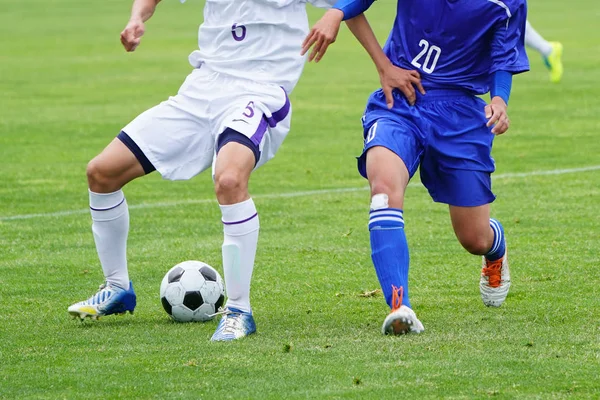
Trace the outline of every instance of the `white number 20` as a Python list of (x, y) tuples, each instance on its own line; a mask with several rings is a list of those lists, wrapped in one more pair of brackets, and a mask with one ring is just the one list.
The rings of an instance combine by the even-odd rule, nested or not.
[[(441, 49), (437, 46), (433, 45), (430, 45), (428, 41), (424, 39), (421, 39), (418, 46), (423, 48), (418, 55), (411, 61), (411, 64), (427, 73), (432, 73), (436, 66), (438, 60), (441, 53)], [(420, 59), (426, 54), (425, 61), (421, 64)]]

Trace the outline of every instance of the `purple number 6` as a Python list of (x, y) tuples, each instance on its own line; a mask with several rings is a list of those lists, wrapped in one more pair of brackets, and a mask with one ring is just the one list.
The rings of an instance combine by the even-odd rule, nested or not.
[[(232, 35), (234, 39), (235, 40), (239, 42), (240, 41), (244, 40), (246, 36), (246, 27), (243, 25), (237, 25), (237, 23), (236, 23), (232, 25)], [(237, 31), (238, 30), (239, 27), (241, 29), (241, 33), (239, 36)]]

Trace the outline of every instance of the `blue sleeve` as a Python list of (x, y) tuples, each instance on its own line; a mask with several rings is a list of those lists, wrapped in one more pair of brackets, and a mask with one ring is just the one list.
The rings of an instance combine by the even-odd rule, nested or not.
[(344, 14), (343, 20), (351, 19), (359, 15), (364, 12), (372, 5), (375, 0), (338, 0), (333, 7), (333, 8), (341, 10)]
[(491, 76), (492, 79), (490, 87), (491, 87), (490, 93), (492, 98), (498, 96), (502, 98), (507, 105), (509, 100), (512, 84), (512, 73), (507, 71), (495, 71)]
[(499, 71), (507, 71), (516, 74), (529, 70), (529, 63), (525, 49), (524, 39), (525, 35), (525, 28), (527, 16), (527, 6), (524, 0), (512, 12), (507, 10), (507, 16), (497, 23), (496, 28), (493, 34), (491, 46), (491, 54), (492, 64), (490, 74)]

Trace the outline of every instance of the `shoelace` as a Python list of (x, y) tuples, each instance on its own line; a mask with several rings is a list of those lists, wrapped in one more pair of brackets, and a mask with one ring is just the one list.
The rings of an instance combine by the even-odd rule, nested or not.
[(232, 313), (232, 311), (226, 308), (222, 308), (221, 306), (218, 311), (212, 314), (207, 315), (212, 318), (218, 315), (228, 315)]
[(86, 304), (95, 305), (103, 302), (111, 297), (112, 293), (108, 288), (107, 282), (103, 282), (99, 287), (96, 293), (89, 299), (85, 301)]
[(222, 315), (224, 319), (223, 325), (221, 331), (225, 334), (233, 334), (240, 328), (242, 323), (240, 318), (235, 318), (233, 314), (242, 315), (239, 313), (234, 312), (229, 309), (225, 309), (210, 315), (213, 316)]
[(222, 331), (226, 334), (233, 334), (241, 328), (241, 319), (233, 315), (234, 314), (240, 315), (241, 314), (237, 313), (230, 312), (230, 313), (225, 315), (224, 317), (225, 319)]
[(393, 285), (392, 286), (392, 291), (393, 289), (392, 296), (392, 311), (394, 311), (400, 308), (402, 304), (403, 294), (403, 288), (401, 285), (399, 288)]
[(501, 270), (503, 262), (503, 258), (493, 261), (485, 259), (486, 265), (482, 271), (482, 275), (488, 277), (488, 282), (490, 287), (495, 288), (500, 287), (501, 283)]

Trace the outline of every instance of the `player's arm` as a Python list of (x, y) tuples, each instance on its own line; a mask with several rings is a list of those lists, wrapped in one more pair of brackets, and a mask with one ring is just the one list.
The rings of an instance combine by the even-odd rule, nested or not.
[(492, 133), (497, 134), (502, 134), (508, 130), (510, 122), (507, 113), (507, 107), (512, 85), (512, 73), (507, 71), (495, 71), (491, 76), (490, 91), (491, 102), (485, 107), (485, 114), (488, 119), (487, 125), (488, 127), (493, 126)]
[(303, 42), (301, 54), (306, 54), (310, 48), (314, 45), (313, 49), (309, 56), (309, 62), (314, 59), (316, 63), (323, 57), (329, 45), (335, 42), (342, 21), (351, 19), (361, 14), (369, 8), (375, 0), (338, 0), (332, 8), (326, 12), (322, 18), (315, 24)]
[(131, 12), (131, 16), (129, 21), (125, 28), (120, 34), (121, 41), (126, 51), (131, 52), (135, 50), (139, 44), (142, 36), (145, 31), (145, 27), (144, 22), (148, 20), (153, 14), (160, 0), (134, 0)]
[(491, 39), (490, 47), (491, 51), (490, 88), (491, 101), (485, 108), (485, 113), (488, 120), (487, 126), (493, 126), (492, 133), (501, 134), (507, 131), (509, 127), (509, 119), (507, 113), (507, 106), (511, 88), (513, 75), (529, 70), (529, 64), (525, 49), (524, 40), (527, 12), (527, 5), (525, 0), (517, 0), (512, 3), (510, 12), (507, 17), (496, 24)]
[(375, 35), (364, 14), (359, 14), (358, 16), (346, 21), (347, 26), (368, 53), (375, 65), (379, 74), (382, 89), (385, 95), (388, 108), (392, 108), (393, 104), (393, 89), (397, 88), (403, 93), (411, 105), (415, 104), (416, 98), (415, 86), (424, 95), (425, 91), (421, 83), (420, 76), (418, 72), (414, 70), (406, 70), (395, 66), (384, 53)]

